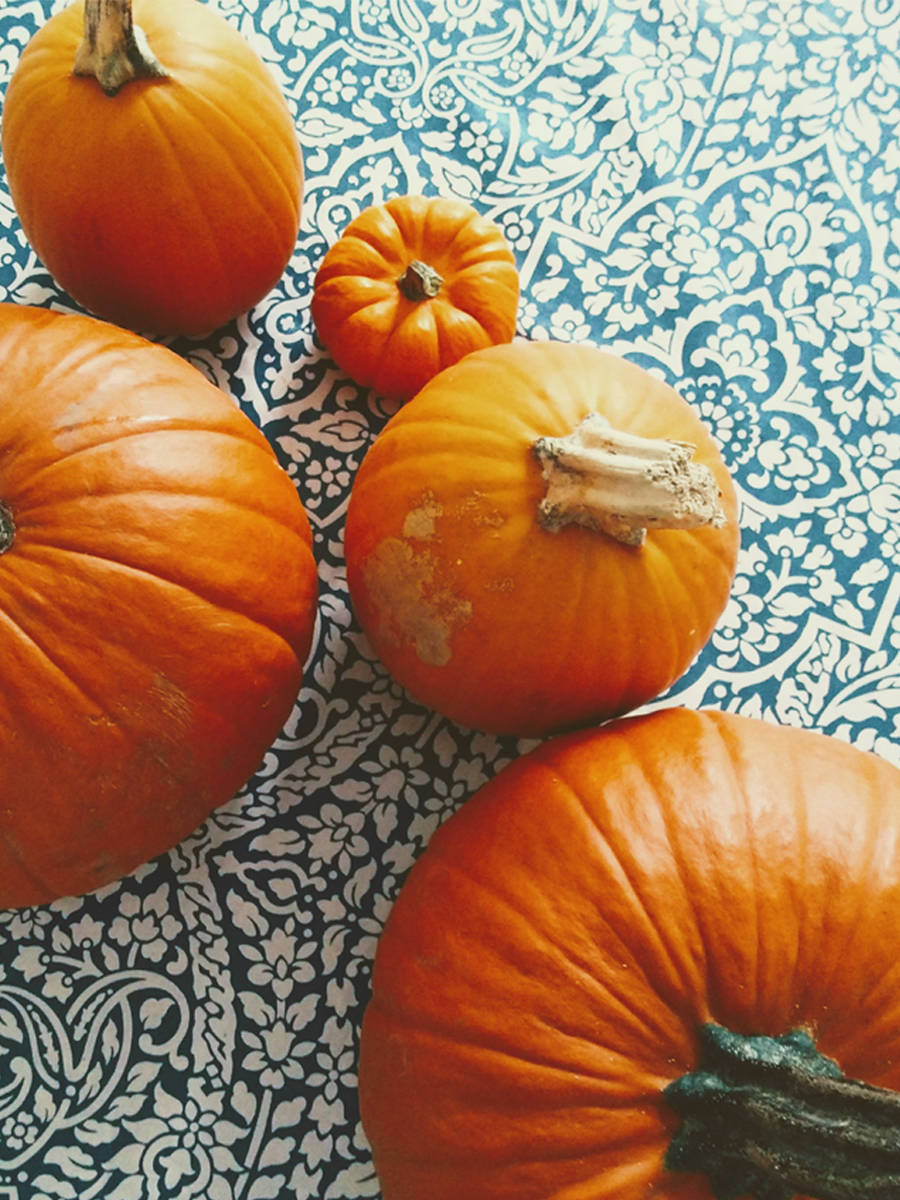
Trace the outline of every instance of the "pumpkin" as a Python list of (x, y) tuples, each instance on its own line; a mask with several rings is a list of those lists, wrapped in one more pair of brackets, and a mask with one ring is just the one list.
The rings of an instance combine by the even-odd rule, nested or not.
[(311, 312), (320, 337), (336, 364), (360, 385), (400, 402), (408, 401), (431, 377), (472, 351), (513, 340), (520, 287), (514, 257), (499, 227), (465, 203), (456, 199), (405, 195), (366, 210), (350, 223), (339, 240), (328, 250), (315, 278)]
[(739, 542), (736, 495), (715, 443), (690, 407), (674, 390), (636, 365), (588, 345), (517, 342), (473, 353), (440, 374), (389, 420), (363, 460), (352, 489), (345, 534), (348, 585), (356, 615), (372, 646), (393, 676), (421, 702), (460, 723), (492, 732), (537, 736), (629, 711), (660, 693), (684, 672), (707, 640), (728, 599)]
[(360, 1110), (386, 1200), (506, 1200), (789, 1200), (798, 1193), (823, 1200), (887, 1200), (900, 1194), (900, 1033), (900, 774), (895, 767), (834, 738), (735, 715), (667, 709), (552, 739), (504, 769), (440, 828), (402, 886), (376, 951), (371, 996), (362, 1024), (359, 1070)]
[(295, 487), (260, 432), (223, 392), (173, 352), (92, 318), (0, 304), (0, 908), (32, 904), (106, 885), (184, 838), (249, 779), (285, 722), (296, 699), (315, 621), (317, 586), (309, 526)]
[(211, 8), (191, 0), (134, 0), (133, 17), (130, 0), (87, 0), (55, 13), (27, 44), (8, 89), (2, 111), (2, 151), (12, 198), (27, 239), (56, 281), (90, 312), (133, 329), (158, 334), (201, 334), (215, 329), (258, 302), (278, 281), (294, 250), (299, 224), (303, 166), (290, 112), (270, 72), (237, 30)]

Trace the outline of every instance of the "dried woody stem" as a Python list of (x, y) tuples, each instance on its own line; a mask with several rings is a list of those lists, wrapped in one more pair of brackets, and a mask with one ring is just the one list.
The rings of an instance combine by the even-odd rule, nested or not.
[(85, 0), (84, 19), (84, 37), (76, 52), (74, 74), (95, 77), (107, 95), (115, 95), (124, 84), (136, 79), (166, 77), (166, 72), (150, 49), (143, 31), (133, 24), (131, 0)]
[(403, 295), (410, 301), (419, 302), (436, 297), (440, 291), (444, 281), (440, 275), (427, 264), (419, 260), (413, 260), (408, 266), (404, 274), (398, 279), (397, 284)]
[(701, 526), (721, 527), (727, 522), (719, 502), (721, 494), (713, 472), (707, 467), (690, 461), (696, 447), (686, 443), (641, 437), (614, 430), (603, 416), (592, 412), (565, 438), (539, 438), (532, 448), (542, 466), (548, 489), (539, 507), (539, 524), (554, 533), (570, 522), (603, 532), (627, 545), (641, 546), (648, 528), (692, 529)]

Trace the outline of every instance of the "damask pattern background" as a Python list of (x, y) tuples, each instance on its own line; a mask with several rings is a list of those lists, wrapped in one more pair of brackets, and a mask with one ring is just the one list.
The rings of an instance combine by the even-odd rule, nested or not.
[[(313, 524), (321, 584), (320, 621), (303, 691), (290, 721), (249, 787), (176, 850), (96, 895), (0, 915), (0, 1199), (5, 1200), (345, 1200), (380, 1196), (355, 1102), (357, 1036), (378, 934), (403, 878), (441, 822), (529, 743), (473, 733), (427, 712), (394, 684), (374, 657), (349, 608), (342, 553), (342, 526), (354, 472), (392, 409), (341, 375), (317, 341), (308, 312), (313, 279), (323, 253), (361, 209), (407, 191), (460, 196), (502, 225), (521, 269), (521, 337), (594, 342), (638, 362), (678, 387), (713, 430), (741, 491), (743, 546), (731, 601), (710, 643), (686, 677), (656, 705), (710, 706), (825, 731), (900, 763), (900, 207), (900, 0), (220, 0), (219, 7), (268, 62), (293, 111), (308, 173), (301, 236), (283, 281), (253, 312), (203, 340), (170, 344), (219, 385), (262, 427), (293, 477)], [(34, 259), (0, 178), (0, 300), (74, 309)], [(4, 89), (23, 45), (56, 6), (47, 0), (6, 0), (0, 9), (0, 80)]]

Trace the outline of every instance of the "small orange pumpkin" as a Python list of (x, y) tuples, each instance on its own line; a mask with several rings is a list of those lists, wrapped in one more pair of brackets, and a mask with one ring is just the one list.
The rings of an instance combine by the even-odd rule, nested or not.
[(352, 488), (345, 533), (348, 583), (355, 612), (374, 649), (396, 679), (423, 703), (463, 724), (494, 732), (538, 735), (629, 711), (662, 692), (684, 672), (709, 637), (729, 595), (739, 542), (736, 495), (727, 470), (709, 433), (685, 401), (671, 388), (634, 364), (584, 345), (518, 342), (473, 353), (435, 378), (388, 422), (363, 461)]
[(81, 0), (51, 17), (27, 45), (7, 90), (2, 116), (2, 148), (11, 194), (26, 236), (55, 280), (91, 312), (130, 328), (157, 334), (208, 332), (250, 308), (276, 284), (292, 254), (298, 232), (302, 186), (301, 155), (289, 110), (269, 70), (235, 28), (209, 6), (190, 0), (133, 0), (112, 0)]
[(94, 319), (2, 304), (0, 321), (0, 907), (22, 906), (91, 890), (116, 879), (184, 838), (250, 778), (291, 712), (312, 638), (317, 606), (317, 579), (310, 529), (294, 485), (253, 423), (196, 369), (168, 350)]
[(350, 223), (337, 243), (329, 249), (316, 275), (311, 310), (318, 333), (337, 365), (359, 384), (392, 399), (406, 401), (439, 372), (474, 350), (511, 341), (515, 333), (519, 286), (513, 255), (499, 228), (461, 200), (407, 195), (367, 209)]
[(838, 740), (741, 717), (673, 709), (553, 740), (504, 769), (439, 830), (403, 885), (376, 952), (372, 997), (362, 1024), (359, 1070), (361, 1113), (385, 1200), (761, 1200), (862, 1200), (900, 1195), (900, 1058), (900, 771)]

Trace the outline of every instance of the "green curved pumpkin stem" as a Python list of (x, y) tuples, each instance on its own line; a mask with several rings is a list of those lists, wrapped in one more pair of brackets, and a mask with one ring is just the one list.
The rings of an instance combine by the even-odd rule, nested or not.
[(605, 533), (626, 545), (641, 546), (648, 528), (687, 529), (703, 526), (721, 527), (727, 521), (719, 503), (720, 490), (712, 470), (691, 460), (695, 447), (687, 443), (642, 437), (615, 430), (602, 414), (590, 413), (568, 437), (541, 437), (531, 447), (542, 466), (547, 491), (538, 508), (538, 524), (552, 533), (571, 523)]
[(106, 95), (114, 95), (129, 81), (144, 78), (164, 78), (167, 74), (151, 50), (142, 30), (133, 24), (131, 0), (85, 0), (84, 15), (84, 37), (76, 52), (74, 74), (96, 77)]
[(12, 547), (15, 537), (16, 530), (12, 515), (4, 505), (0, 504), (0, 556)]
[(672, 1171), (704, 1172), (717, 1200), (738, 1200), (749, 1195), (759, 1200), (792, 1200), (797, 1193), (818, 1200), (896, 1200), (900, 1195), (900, 1093), (845, 1078), (835, 1062), (819, 1053), (811, 1036), (799, 1029), (780, 1037), (744, 1037), (715, 1025), (701, 1027), (701, 1067), (670, 1084), (663, 1092), (666, 1101), (684, 1119), (667, 1152), (666, 1165)]
[(441, 276), (427, 264), (419, 260), (413, 260), (408, 266), (404, 274), (397, 281), (398, 287), (406, 299), (415, 302), (420, 302), (437, 296), (444, 282)]

